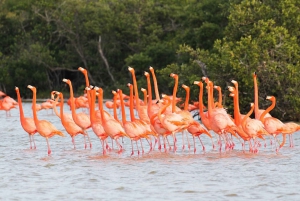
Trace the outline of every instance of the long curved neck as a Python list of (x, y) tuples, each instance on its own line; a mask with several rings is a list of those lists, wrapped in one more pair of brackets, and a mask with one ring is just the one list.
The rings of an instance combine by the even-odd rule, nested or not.
[(90, 115), (90, 119), (91, 123), (94, 123), (96, 118), (95, 115), (95, 102), (93, 101), (95, 97), (95, 90), (93, 89), (91, 90), (87, 90), (87, 96), (89, 103)]
[(203, 108), (204, 107), (203, 104), (203, 83), (200, 83), (199, 86), (200, 89), (199, 94), (199, 112), (201, 119), (204, 117)]
[(186, 110), (188, 110), (189, 101), (190, 93), (190, 89), (188, 88), (184, 88), (186, 91), (186, 96), (184, 106), (184, 110), (188, 111)]
[(85, 70), (83, 73), (85, 77), (86, 85), (86, 87), (89, 87), (90, 85), (87, 71)]
[(33, 116), (35, 124), (38, 125), (39, 120), (38, 119), (36, 109), (36, 90), (33, 90), (33, 99), (32, 104)]
[(213, 91), (214, 93), (213, 86), (213, 82), (209, 81), (208, 83), (210, 86), (210, 95), (211, 107), (212, 109), (215, 108), (214, 99)]
[(260, 117), (260, 121), (264, 123), (264, 119), (265, 121), (264, 117), (265, 115), (273, 109), (274, 109), (274, 108), (276, 104), (276, 100), (277, 99), (273, 98), (271, 99), (272, 103), (261, 115)]
[(123, 126), (125, 124), (127, 120), (126, 119), (125, 108), (123, 96), (122, 90), (119, 90), (119, 94), (121, 106), (121, 110), (122, 118)]
[(59, 114), (56, 107), (59, 97), (59, 95), (52, 103), (52, 107), (56, 115), (60, 118), (62, 118), (61, 114)]
[(143, 90), (144, 98), (144, 105), (147, 105), (147, 90)]
[(133, 71), (131, 71), (133, 82), (134, 91), (135, 93), (136, 107), (139, 113), (140, 107), (139, 96), (137, 84), (136, 79), (135, 72)]
[(105, 122), (104, 116), (103, 103), (103, 90), (100, 88), (98, 92), (99, 109), (100, 111), (102, 123), (104, 126)]
[(72, 83), (70, 82), (66, 84), (70, 85), (69, 86), (70, 90), (71, 106), (71, 110), (73, 119), (75, 120), (77, 117), (75, 109), (75, 103), (73, 90), (72, 85)]
[(218, 103), (218, 107), (221, 108), (222, 108), (222, 92), (220, 87), (218, 87), (218, 90), (217, 88), (219, 97)]
[(171, 105), (171, 101), (169, 100), (167, 100), (167, 104), (166, 104), (160, 108), (157, 114), (158, 118), (160, 122), (163, 122), (163, 119), (161, 114), (166, 110), (166, 108), (170, 106)]
[(22, 108), (22, 103), (19, 91), (18, 89), (16, 92), (17, 93), (17, 97), (19, 106), (20, 118), (21, 122), (25, 117), (24, 116), (23, 106)]
[[(155, 69), (150, 69), (153, 79), (155, 94), (156, 96), (156, 100), (160, 100), (159, 92), (158, 87), (158, 85), (156, 77), (154, 70)], [(148, 93), (150, 93), (149, 91)]]
[(149, 114), (151, 110), (152, 106), (152, 92), (150, 79), (149, 74), (147, 77), (146, 75), (147, 82), (148, 96), (148, 108), (147, 106), (148, 114)]
[(259, 109), (258, 96), (258, 91), (257, 80), (256, 76), (252, 77), (254, 78), (254, 107), (255, 119), (259, 119), (259, 111), (258, 113)]
[(236, 90), (232, 93), (234, 94), (233, 100), (234, 104), (234, 117), (235, 123), (238, 127), (241, 123), (239, 108), (238, 98), (236, 94), (237, 93)]
[(118, 122), (119, 121), (117, 113), (117, 109), (116, 105), (118, 104), (116, 104), (117, 96), (119, 94), (114, 94), (113, 101), (113, 106), (114, 120), (115, 118)]
[(254, 108), (254, 106), (252, 106), (250, 110), (244, 117), (242, 120), (241, 124), (244, 129), (246, 124), (247, 121), (246, 121), (250, 116), (253, 112)]
[(134, 121), (135, 119), (134, 115), (133, 102), (133, 90), (132, 85), (129, 86), (130, 92), (130, 102), (129, 100), (130, 104), (129, 108), (130, 106), (130, 113), (131, 121)]
[[(55, 101), (55, 105), (59, 97), (61, 99), (60, 102), (60, 118), (63, 125), (64, 125), (66, 121), (65, 122), (64, 115), (64, 110), (63, 112), (64, 102), (63, 95), (61, 92)], [(56, 112), (55, 113), (58, 111), (55, 109)], [(55, 107), (56, 109), (56, 106)]]
[(208, 117), (210, 118), (212, 115), (212, 108), (213, 110), (212, 106), (211, 95), (211, 90), (209, 85), (207, 85), (208, 87), (207, 91), (208, 93)]
[(172, 113), (176, 112), (175, 111), (176, 101), (176, 96), (178, 85), (178, 77), (177, 76), (173, 79), (175, 79), (175, 84), (174, 85), (173, 92), (172, 107)]

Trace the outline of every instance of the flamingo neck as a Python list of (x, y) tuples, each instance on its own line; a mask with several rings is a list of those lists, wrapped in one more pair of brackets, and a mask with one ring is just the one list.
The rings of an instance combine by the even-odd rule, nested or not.
[(242, 120), (241, 124), (243, 129), (245, 130), (244, 127), (245, 129), (246, 125), (247, 120), (253, 112), (254, 108), (254, 106), (252, 106), (250, 110), (244, 117)]
[(131, 71), (132, 76), (133, 80), (133, 84), (135, 96), (136, 103), (136, 107), (139, 113), (140, 108), (139, 95), (138, 91), (136, 78), (135, 73), (134, 71)]
[(204, 118), (203, 107), (203, 83), (200, 83), (199, 88), (200, 86), (199, 97), (199, 113), (201, 117), (201, 119)]
[(207, 85), (208, 87), (207, 91), (208, 93), (208, 117), (209, 119), (212, 115), (212, 111), (213, 107), (212, 109), (211, 93), (211, 89), (209, 85)]
[(119, 90), (119, 94), (121, 106), (121, 110), (122, 118), (123, 126), (125, 124), (127, 120), (126, 119), (125, 108), (123, 96), (122, 90)]
[(86, 87), (89, 87), (90, 85), (88, 75), (86, 70), (84, 73), (86, 83)]
[(172, 105), (172, 113), (176, 112), (175, 111), (176, 101), (176, 96), (178, 85), (178, 77), (177, 76), (173, 79), (175, 79), (175, 82), (173, 90), (173, 94), (172, 98), (173, 96)]
[(218, 89), (219, 100), (218, 101), (218, 107), (221, 108), (222, 108), (222, 92), (220, 86)]
[(32, 104), (33, 116), (35, 124), (38, 125), (39, 120), (38, 119), (36, 109), (36, 89), (34, 89), (33, 92), (33, 100)]
[(132, 85), (129, 86), (130, 92), (130, 101), (129, 99), (130, 106), (129, 104), (130, 109), (130, 113), (131, 121), (134, 121), (135, 119), (134, 115), (133, 102), (133, 90)]
[(20, 95), (19, 90), (15, 91), (17, 92), (17, 97), (19, 106), (20, 118), (21, 121), (25, 118), (23, 109), (22, 104), (21, 98)]
[[(156, 76), (154, 70), (152, 70), (154, 69), (150, 70), (153, 78), (154, 88), (157, 102), (159, 100), (160, 100), (159, 92), (158, 87)], [(148, 93), (150, 93), (149, 91)]]
[(257, 79), (255, 75), (254, 78), (254, 107), (255, 119), (259, 119), (259, 107), (258, 103), (259, 105), (258, 100), (258, 92)]
[(98, 92), (99, 109), (100, 111), (102, 123), (104, 126), (105, 122), (104, 116), (103, 103), (103, 90), (100, 88)]
[(260, 121), (264, 123), (265, 119), (264, 120), (264, 116), (272, 110), (273, 110), (276, 104), (276, 100), (275, 97), (271, 99), (272, 103), (261, 115), (260, 117)]
[(52, 107), (56, 115), (60, 118), (62, 118), (62, 117), (58, 112), (56, 107), (57, 101), (58, 103), (59, 95), (52, 103)]
[(160, 122), (163, 122), (163, 118), (161, 114), (166, 110), (166, 108), (170, 106), (171, 105), (171, 101), (169, 100), (167, 100), (167, 104), (166, 104), (160, 108), (157, 114), (158, 118)]
[(113, 101), (113, 106), (114, 120), (115, 118), (118, 122), (119, 121), (117, 113), (117, 109), (116, 105), (117, 95), (119, 94), (114, 94)]
[(87, 91), (87, 95), (89, 103), (90, 109), (90, 119), (91, 123), (94, 123), (96, 119), (95, 114), (95, 90), (93, 89), (94, 90), (89, 90)]
[(149, 76), (146, 76), (147, 80), (148, 95), (148, 104), (147, 111), (148, 109), (148, 114), (150, 114), (152, 107), (152, 92), (150, 78)]
[[(63, 126), (65, 124), (64, 113), (63, 109), (64, 105), (64, 102), (63, 95), (61, 92), (55, 101), (55, 105), (59, 97), (61, 99), (60, 102), (60, 118), (62, 122)], [(56, 112), (55, 113), (58, 111), (55, 109)], [(56, 109), (56, 106), (55, 107)]]
[(145, 90), (143, 91), (144, 95), (144, 105), (147, 105), (147, 91)]
[(73, 89), (71, 81), (68, 83), (70, 90), (71, 105), (71, 110), (73, 119), (75, 120), (77, 117), (75, 109), (75, 101), (74, 96)]
[(184, 110), (188, 111), (189, 100), (190, 94), (190, 89), (189, 88), (185, 88), (186, 92), (186, 97), (184, 106)]

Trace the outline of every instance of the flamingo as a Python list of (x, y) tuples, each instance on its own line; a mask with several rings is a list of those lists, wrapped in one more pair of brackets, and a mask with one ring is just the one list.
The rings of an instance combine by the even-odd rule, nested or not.
[[(91, 90), (88, 88), (86, 88), (87, 93), (88, 97), (90, 100), (90, 117), (91, 125), (92, 129), (95, 134), (99, 139), (102, 145), (103, 153), (104, 156), (106, 153), (106, 146), (108, 149), (108, 146), (106, 142), (106, 140), (108, 136), (103, 127), (101, 118), (96, 118), (95, 109), (95, 103), (96, 89)], [(106, 144), (107, 146), (104, 145)]]
[(294, 122), (287, 122), (289, 123), (285, 123), (285, 129), (289, 130), (289, 132), (287, 132), (283, 133), (283, 140), (281, 144), (280, 143), (280, 148), (284, 146), (286, 139), (286, 135), (289, 135), (290, 145), (290, 147), (294, 147), (293, 138), (292, 139), (292, 134), (300, 130), (300, 125)]
[(37, 132), (43, 137), (45, 137), (47, 143), (48, 151), (48, 155), (50, 155), (52, 151), (51, 150), (48, 139), (54, 136), (54, 135), (58, 135), (64, 137), (64, 135), (62, 132), (55, 128), (55, 126), (48, 121), (44, 120), (39, 120), (37, 116), (36, 107), (35, 109), (36, 101), (36, 89), (34, 86), (28, 85), (28, 88), (32, 90), (33, 94), (33, 98), (32, 105), (34, 122), (36, 126)]
[[(84, 113), (76, 113), (75, 109), (75, 105), (74, 101), (71, 101), (71, 106), (72, 116), (75, 123), (80, 127), (81, 127), (86, 134), (87, 135), (83, 135), (88, 137), (88, 140), (90, 144), (90, 148), (92, 148), (92, 144), (90, 140), (90, 138), (86, 130), (87, 129), (91, 127), (91, 123), (90, 119), (88, 115)], [(68, 79), (63, 79), (63, 82), (67, 83), (69, 85), (70, 91), (70, 99), (73, 100), (74, 100), (74, 97), (72, 85), (71, 81)], [(85, 144), (85, 149), (87, 146), (85, 142)]]
[[(157, 81), (155, 73), (154, 68), (150, 66), (149, 69), (152, 75), (154, 86), (154, 88), (156, 97), (155, 101), (156, 99), (156, 103), (159, 99), (160, 100), (159, 92), (158, 87)], [(149, 92), (149, 89), (148, 90)]]
[(101, 115), (102, 125), (107, 135), (111, 137), (111, 139), (115, 140), (119, 148), (118, 153), (121, 153), (122, 151), (122, 147), (119, 142), (118, 139), (121, 137), (128, 137), (128, 136), (125, 131), (120, 122), (113, 118), (104, 114), (103, 103), (103, 91), (100, 87), (98, 90), (100, 100), (99, 98), (99, 102), (100, 110)]
[[(57, 116), (61, 119), (61, 115), (60, 114), (57, 110), (56, 106), (58, 102), (59, 97), (58, 95), (56, 99), (55, 100), (54, 95), (56, 95), (57, 91), (52, 91), (51, 94), (51, 99), (55, 101), (52, 102), (54, 112), (56, 115)], [(66, 113), (64, 111), (63, 115), (63, 119), (64, 117), (65, 121), (74, 121), (72, 117), (72, 114)]]
[[(131, 121), (128, 121), (126, 120), (125, 107), (122, 92), (122, 90), (118, 89), (119, 99), (120, 97), (121, 107), (122, 119), (123, 127), (125, 131), (129, 137), (131, 141), (132, 150), (131, 157), (134, 153), (133, 145), (133, 141), (136, 141), (137, 151), (138, 149), (138, 155), (140, 152), (138, 146), (137, 141), (140, 140), (143, 135), (145, 135), (145, 130), (142, 126), (142, 125), (135, 122), (134, 114), (133, 109), (133, 105), (131, 102), (130, 107), (130, 111)], [(114, 94), (118, 94), (117, 93), (113, 91)]]
[[(257, 152), (258, 152), (257, 145), (258, 144), (256, 140), (257, 137), (264, 135), (269, 135), (269, 133), (265, 130), (264, 126), (260, 120), (254, 119), (249, 118), (250, 116), (253, 112), (255, 105), (254, 103), (251, 103), (251, 108), (249, 112), (243, 117), (241, 124), (244, 131), (253, 139), (254, 143), (254, 147), (252, 147), (250, 151)], [(249, 141), (250, 143), (250, 140)]]
[[(15, 87), (15, 90), (17, 94), (17, 97), (19, 106), (20, 118), (21, 124), (24, 130), (28, 133), (29, 137), (30, 145), (30, 149), (36, 149), (36, 145), (34, 139), (34, 135), (37, 131), (37, 129), (35, 125), (34, 120), (33, 118), (25, 117), (24, 114), (22, 103), (20, 95), (19, 88), (17, 87)], [(32, 145), (33, 142), (33, 147)]]
[[(261, 120), (260, 119), (260, 117), (265, 110), (259, 109), (258, 97), (258, 93), (257, 78), (257, 73), (255, 72), (253, 73), (254, 87), (254, 107), (255, 119)], [(268, 112), (267, 114), (266, 112), (265, 117), (271, 117), (271, 116)]]
[[(205, 147), (202, 142), (200, 138), (201, 133), (202, 134), (205, 134), (209, 136), (212, 140), (212, 137), (210, 133), (197, 121), (193, 120), (189, 125), (187, 128), (187, 131), (193, 136), (194, 148), (194, 153), (196, 152), (195, 137), (199, 137), (198, 138), (203, 148), (203, 151), (205, 151)], [(190, 88), (188, 86), (184, 85), (181, 86), (186, 90), (186, 98), (185, 102), (184, 111), (188, 111), (188, 104), (189, 100)]]
[(143, 107), (140, 103), (140, 101), (139, 97), (137, 84), (136, 80), (135, 71), (133, 68), (129, 67), (128, 68), (128, 69), (130, 72), (132, 76), (133, 82), (134, 92), (135, 94), (136, 108), (137, 111), (140, 119), (148, 123), (150, 123), (150, 120), (147, 113), (147, 105), (143, 105)]
[(219, 99), (217, 103), (215, 104), (219, 107), (217, 108), (223, 108), (222, 101), (222, 94), (221, 87), (219, 86), (214, 86), (214, 90), (215, 89), (218, 91)]
[[(273, 136), (278, 143), (277, 135), (281, 133), (289, 133), (289, 129), (285, 127), (284, 123), (282, 122), (278, 119), (273, 117), (268, 117), (270, 116), (265, 117), (268, 113), (269, 112), (275, 107), (276, 103), (276, 98), (273, 96), (267, 96), (266, 99), (270, 100), (272, 103), (261, 115), (259, 120), (264, 124), (265, 128), (269, 134), (273, 135)], [(276, 148), (276, 152), (280, 151), (279, 150), (277, 147), (277, 143), (275, 143)]]
[(64, 101), (63, 94), (60, 92), (55, 92), (58, 97), (59, 97), (61, 101), (60, 102), (60, 116), (61, 122), (63, 126), (69, 135), (71, 136), (74, 149), (76, 149), (75, 142), (74, 138), (79, 134), (86, 135), (86, 134), (81, 127), (80, 127), (75, 123), (73, 119), (70, 119), (70, 117), (68, 115), (64, 114), (63, 105), (64, 107)]

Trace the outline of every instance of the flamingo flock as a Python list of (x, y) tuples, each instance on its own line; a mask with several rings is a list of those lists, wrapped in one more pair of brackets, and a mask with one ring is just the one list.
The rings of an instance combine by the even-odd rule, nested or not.
[[(84, 148), (92, 148), (92, 143), (88, 133), (89, 129), (95, 134), (101, 143), (103, 155), (109, 154), (113, 149), (113, 142), (117, 147), (117, 153), (121, 154), (125, 150), (122, 143), (125, 137), (131, 141), (131, 155), (145, 153), (143, 143), (147, 142), (150, 148), (149, 152), (156, 149), (162, 152), (178, 151), (177, 137), (181, 133), (182, 150), (187, 149), (197, 153), (196, 138), (198, 138), (204, 153), (206, 149), (201, 139), (202, 134), (211, 140), (212, 148), (225, 153), (234, 149), (237, 141), (241, 143), (244, 153), (246, 149), (246, 143), (248, 143), (249, 152), (258, 153), (261, 146), (267, 146), (266, 138), (270, 138), (270, 144), (275, 144), (275, 151), (278, 152), (285, 144), (287, 134), (290, 140), (290, 147), (294, 146), (292, 134), (300, 129), (300, 125), (294, 122), (284, 123), (273, 117), (268, 113), (276, 106), (276, 100), (274, 96), (269, 96), (265, 99), (270, 100), (270, 105), (266, 110), (258, 109), (258, 97), (257, 74), (253, 73), (254, 89), (254, 103), (250, 104), (249, 112), (245, 114), (240, 114), (239, 103), (238, 81), (231, 80), (233, 86), (227, 87), (233, 100), (234, 110), (233, 118), (222, 105), (222, 89), (218, 86), (214, 86), (212, 81), (205, 77), (193, 83), (199, 87), (199, 101), (189, 105), (190, 88), (186, 85), (181, 85), (186, 93), (183, 109), (176, 105), (182, 99), (176, 97), (179, 76), (171, 72), (170, 77), (174, 80), (173, 95), (160, 94), (154, 70), (151, 66), (148, 72), (144, 73), (147, 83), (147, 88), (141, 88), (145, 99), (140, 101), (134, 68), (128, 68), (132, 78), (132, 84), (128, 82), (129, 95), (124, 94), (121, 89), (112, 90), (113, 98), (110, 104), (106, 103), (106, 107), (113, 110), (113, 114), (105, 110), (103, 106), (103, 89), (95, 86), (90, 85), (86, 69), (81, 67), (77, 69), (84, 74), (86, 84), (85, 95), (77, 98), (74, 97), (71, 79), (65, 79), (61, 80), (69, 86), (70, 94), (69, 104), (71, 113), (64, 113), (64, 97), (62, 92), (51, 91), (51, 107), (60, 120), (65, 130), (70, 136), (74, 149), (76, 149), (74, 138), (80, 134), (84, 136)], [(18, 102), (11, 101), (7, 107), (9, 100), (1, 100), (0, 108), (9, 112), (5, 108), (14, 108), (19, 105), (20, 121), (23, 128), (29, 135), (30, 149), (36, 149), (34, 134), (38, 133), (46, 139), (49, 156), (52, 151), (48, 140), (55, 135), (65, 136), (64, 132), (59, 130), (50, 122), (46, 120), (40, 120), (37, 115), (38, 107), (36, 103), (36, 95), (37, 91), (34, 86), (27, 85), (32, 92), (32, 118), (24, 115), (19, 87), (14, 88), (17, 94)], [(191, 112), (197, 108), (201, 122), (194, 119)], [(203, 103), (203, 95), (205, 89), (207, 93), (207, 107)], [(79, 107), (88, 108), (89, 112), (76, 112)], [(155, 94), (155, 100), (152, 97), (151, 73)], [(218, 99), (216, 103), (213, 93), (214, 89), (218, 91)], [(125, 107), (129, 107), (130, 119), (127, 119)], [(284, 140), (280, 143), (278, 137), (281, 133)], [(254, 111), (255, 118), (249, 118)], [(121, 115), (121, 120), (118, 116), (118, 109)], [(61, 109), (58, 113), (56, 105)], [(194, 141), (190, 144), (190, 136)], [(98, 108), (95, 106), (98, 99)], [(1, 96), (7, 96), (4, 94), (0, 93)], [(108, 138), (112, 143), (108, 143)]]

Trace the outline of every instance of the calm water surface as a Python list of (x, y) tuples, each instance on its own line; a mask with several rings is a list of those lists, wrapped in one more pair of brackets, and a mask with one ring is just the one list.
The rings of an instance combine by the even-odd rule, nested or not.
[[(299, 133), (294, 134), (295, 148), (289, 148), (287, 144), (277, 155), (268, 143), (267, 148), (261, 148), (259, 154), (243, 153), (240, 143), (235, 141), (237, 145), (233, 151), (221, 154), (212, 149), (211, 143), (206, 136), (201, 137), (206, 146), (206, 154), (202, 150), (197, 140), (197, 153), (181, 150), (181, 135), (178, 135), (178, 152), (161, 153), (156, 150), (139, 156), (135, 153), (131, 158), (131, 145), (129, 139), (124, 139), (125, 151), (120, 155), (113, 151), (106, 156), (101, 154), (101, 145), (91, 129), (87, 130), (93, 143), (93, 148), (84, 150), (83, 137), (77, 135), (76, 140), (77, 150), (73, 149), (70, 136), (64, 130), (57, 116), (43, 110), (38, 113), (39, 119), (47, 119), (66, 134), (64, 138), (57, 136), (50, 139), (50, 144), (52, 151), (52, 156), (47, 156), (47, 147), (45, 139), (37, 134), (35, 136), (37, 150), (29, 150), (29, 137), (22, 128), (19, 119), (19, 111), (15, 109), (11, 111), (13, 117), (5, 118), (5, 112), (1, 111), (0, 140), (0, 172), (1, 178), (0, 189), (0, 200), (139, 200), (232, 200), (300, 200), (299, 174), (300, 152), (299, 146), (300, 142)], [(32, 116), (31, 104), (23, 103), (26, 116)], [(145, 150), (150, 149), (144, 141)]]

